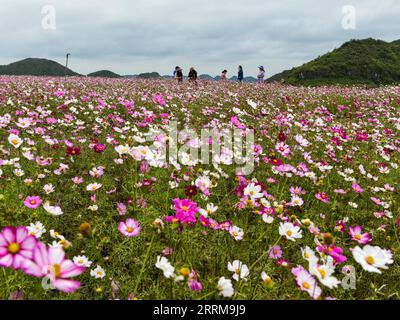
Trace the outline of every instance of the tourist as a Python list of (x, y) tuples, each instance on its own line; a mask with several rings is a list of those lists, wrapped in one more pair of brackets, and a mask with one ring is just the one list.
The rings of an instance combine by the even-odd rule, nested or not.
[(264, 84), (265, 70), (263, 66), (260, 66), (259, 68), (259, 72), (257, 77), (258, 79), (258, 84)]
[(239, 64), (238, 71), (238, 80), (239, 82), (243, 82), (244, 75), (242, 66), (240, 65)]

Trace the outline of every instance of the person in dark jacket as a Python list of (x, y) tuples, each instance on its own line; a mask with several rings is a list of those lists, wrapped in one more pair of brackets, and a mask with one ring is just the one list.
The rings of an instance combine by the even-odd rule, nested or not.
[(178, 82), (183, 82), (183, 70), (178, 66), (176, 66), (174, 73), (174, 77), (176, 78)]
[(243, 82), (244, 74), (243, 69), (241, 65), (239, 65), (238, 70), (238, 80), (239, 82)]
[(196, 81), (197, 79), (197, 71), (192, 67), (191, 67), (188, 75), (189, 81)]

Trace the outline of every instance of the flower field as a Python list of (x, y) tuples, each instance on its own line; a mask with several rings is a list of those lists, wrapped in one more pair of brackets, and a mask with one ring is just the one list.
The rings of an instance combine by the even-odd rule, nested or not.
[[(272, 84), (266, 85), (208, 82), (178, 84), (170, 80), (108, 80), (74, 77), (60, 78), (0, 77), (0, 299), (346, 299), (400, 299), (399, 277), (400, 187), (400, 87), (363, 88), (331, 87), (307, 88)], [(254, 135), (250, 150), (229, 148), (226, 137), (245, 144)], [(177, 159), (163, 155), (173, 142), (179, 150)], [(219, 145), (220, 149), (207, 148), (208, 161), (191, 151)], [(175, 140), (169, 128), (174, 122), (179, 132)], [(204, 129), (213, 134), (203, 139)], [(221, 132), (235, 132), (234, 138)]]

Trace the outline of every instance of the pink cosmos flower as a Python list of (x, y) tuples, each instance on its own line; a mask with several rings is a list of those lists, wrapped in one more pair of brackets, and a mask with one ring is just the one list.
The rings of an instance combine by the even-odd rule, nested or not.
[(97, 153), (102, 153), (106, 148), (106, 146), (104, 144), (98, 143), (95, 146), (94, 144), (93, 150)]
[(317, 199), (325, 203), (329, 202), (329, 196), (323, 192), (320, 192), (315, 195), (316, 199)]
[(190, 279), (188, 283), (189, 288), (193, 291), (197, 292), (198, 291), (202, 291), (203, 287), (201, 283), (198, 280), (194, 279)]
[(317, 299), (319, 298), (322, 292), (321, 288), (319, 287), (317, 282), (313, 276), (301, 266), (297, 266), (297, 267), (292, 269), (292, 274), (295, 275), (297, 285), (299, 286), (301, 290), (307, 292), (312, 298)]
[(318, 246), (317, 249), (320, 252), (322, 252), (329, 255), (334, 259), (336, 263), (340, 264), (345, 262), (346, 260), (347, 262), (347, 257), (343, 255), (343, 249), (339, 247), (335, 247), (334, 245), (329, 246), (323, 245), (325, 246)]
[(130, 218), (125, 221), (127, 222), (120, 222), (118, 228), (119, 232), (125, 236), (128, 237), (135, 237), (139, 235), (141, 231), (141, 227), (139, 226), (139, 222), (131, 218)]
[(271, 248), (269, 253), (269, 257), (272, 259), (280, 259), (282, 256), (282, 251), (280, 247), (281, 246), (275, 246)]
[(125, 215), (127, 211), (127, 208), (125, 204), (123, 203), (118, 203), (117, 206), (117, 210), (120, 216), (121, 215)]
[(277, 152), (279, 152), (283, 157), (287, 157), (290, 153), (291, 151), (288, 145), (287, 145), (283, 142), (279, 142), (281, 143), (276, 144), (275, 148)]
[(37, 208), (41, 205), (42, 201), (40, 197), (38, 196), (29, 196), (25, 199), (24, 204), (25, 206), (32, 209), (36, 209)]
[(357, 193), (362, 193), (364, 191), (361, 187), (361, 186), (356, 183), (353, 183), (352, 186), (353, 190)]
[(0, 234), (0, 266), (5, 267), (11, 267), (17, 270), (21, 268), (23, 261), (27, 259), (31, 259), (33, 255), (33, 250), (37, 242), (36, 238), (30, 235), (28, 230), (22, 226), (20, 227), (5, 227)]
[(43, 243), (39, 242), (33, 251), (33, 260), (25, 260), (22, 267), (25, 273), (31, 276), (41, 278), (48, 277), (51, 285), (54, 288), (67, 293), (75, 292), (80, 286), (80, 282), (78, 281), (67, 279), (69, 278), (77, 276), (85, 271), (85, 267), (78, 266), (71, 260), (65, 259), (65, 254), (62, 248), (58, 247), (53, 247), (47, 248)]
[(349, 233), (352, 239), (353, 240), (357, 241), (360, 244), (366, 245), (367, 244), (372, 240), (370, 233), (366, 232), (367, 233), (362, 233), (362, 229), (361, 226), (356, 226), (354, 227), (350, 227), (349, 229)]
[(196, 203), (188, 199), (184, 199), (182, 200), (178, 198), (173, 200), (175, 211), (176, 209), (176, 217), (180, 222), (185, 223), (196, 223), (196, 218), (195, 216), (199, 209)]

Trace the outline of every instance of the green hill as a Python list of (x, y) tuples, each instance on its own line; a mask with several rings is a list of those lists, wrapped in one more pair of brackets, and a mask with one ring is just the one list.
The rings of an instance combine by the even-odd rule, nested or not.
[(161, 77), (159, 73), (155, 72), (151, 72), (147, 73), (142, 73), (138, 75), (138, 78), (145, 79), (152, 79), (159, 78)]
[(92, 73), (91, 73), (86, 76), (90, 77), (96, 77), (113, 78), (121, 78), (121, 76), (111, 71), (107, 70), (103, 70), (99, 71), (96, 72)]
[(78, 74), (58, 63), (57, 62), (45, 59), (31, 58), (26, 59), (3, 66), (0, 66), (0, 75), (21, 75), (44, 76), (74, 76)]
[(284, 71), (268, 79), (267, 82), (278, 81), (284, 80), (286, 83), (304, 85), (343, 84), (364, 84), (375, 85), (396, 83), (400, 83), (400, 40), (389, 43), (384, 41), (369, 38), (362, 40), (352, 40), (345, 43), (339, 48), (299, 67)]

